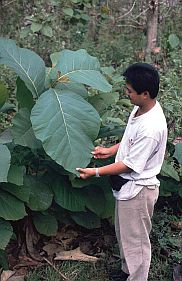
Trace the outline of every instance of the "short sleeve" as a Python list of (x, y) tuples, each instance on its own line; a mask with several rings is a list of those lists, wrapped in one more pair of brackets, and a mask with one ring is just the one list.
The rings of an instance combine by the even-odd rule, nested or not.
[(158, 148), (158, 144), (157, 140), (153, 139), (152, 137), (144, 136), (140, 136), (135, 140), (131, 146), (127, 155), (122, 161), (123, 163), (137, 173), (140, 174), (142, 173), (145, 167), (148, 160), (157, 152)]

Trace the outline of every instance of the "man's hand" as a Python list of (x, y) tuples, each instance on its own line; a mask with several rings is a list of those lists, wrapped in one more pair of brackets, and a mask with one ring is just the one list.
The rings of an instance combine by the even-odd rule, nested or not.
[(76, 168), (76, 172), (77, 170), (80, 174), (80, 178), (82, 179), (86, 179), (92, 176), (95, 176), (96, 175), (96, 171), (95, 168)]
[(105, 148), (100, 146), (96, 146), (98, 147), (95, 147), (94, 151), (92, 151), (93, 157), (96, 159), (105, 159), (110, 157), (111, 155), (112, 157), (111, 150), (110, 148)]

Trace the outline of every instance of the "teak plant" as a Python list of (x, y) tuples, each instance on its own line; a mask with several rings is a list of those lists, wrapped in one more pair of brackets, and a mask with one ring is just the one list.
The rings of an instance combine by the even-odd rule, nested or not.
[[(58, 227), (58, 220), (63, 222), (66, 216), (73, 221), (87, 228), (99, 227), (101, 218), (111, 217), (113, 210), (113, 204), (111, 191), (106, 177), (97, 181), (95, 179), (84, 181), (78, 178), (75, 167), (85, 167), (90, 163), (93, 146), (93, 142), (97, 137), (100, 130), (101, 119), (97, 111), (88, 101), (88, 89), (92, 88), (102, 92), (110, 92), (112, 87), (100, 72), (100, 66), (97, 58), (91, 56), (83, 49), (76, 51), (64, 50), (51, 55), (52, 67), (46, 67), (44, 62), (37, 54), (30, 50), (18, 47), (13, 40), (0, 38), (0, 64), (5, 64), (17, 73), (16, 89), (17, 111), (12, 121), (12, 126), (1, 134), (0, 139), (0, 228), (0, 249), (4, 250), (11, 237), (13, 231), (10, 221), (17, 221), (30, 215), (35, 226), (39, 232), (48, 236), (56, 234)], [(6, 88), (2, 86), (0, 103), (2, 107), (6, 100)]]

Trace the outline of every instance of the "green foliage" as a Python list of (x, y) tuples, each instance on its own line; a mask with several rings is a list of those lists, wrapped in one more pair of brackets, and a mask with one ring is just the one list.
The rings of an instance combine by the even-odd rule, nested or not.
[(180, 40), (178, 36), (175, 34), (170, 34), (168, 39), (169, 41), (169, 43), (172, 49), (173, 49), (179, 46), (182, 47), (182, 40)]
[(0, 83), (0, 110), (5, 103), (7, 99), (8, 95), (8, 91), (4, 84), (1, 82)]
[(31, 51), (26, 49), (17, 47), (14, 41), (13, 40), (0, 38), (0, 64), (4, 64), (7, 65), (15, 71), (25, 83), (27, 87), (32, 93), (34, 97), (38, 97), (42, 92), (44, 87), (45, 77), (45, 65), (43, 61), (38, 55)]
[(13, 231), (12, 227), (10, 223), (2, 219), (0, 219), (0, 250), (5, 250), (5, 248), (9, 241), (13, 233)]
[(178, 228), (178, 224), (179, 226), (181, 222), (181, 216), (176, 216), (171, 209), (164, 208), (162, 213), (156, 212), (153, 219), (154, 226), (152, 232), (152, 239), (155, 244), (155, 248), (154, 250), (158, 251), (158, 254), (165, 255), (166, 258), (171, 260), (172, 258), (173, 262), (173, 263), (177, 263), (181, 261), (180, 246), (181, 248), (180, 239), (180, 225)]
[[(18, 74), (16, 93), (17, 100), (16, 113), (12, 121), (12, 127), (2, 134), (0, 148), (4, 160), (1, 164), (0, 181), (0, 218), (7, 220), (19, 220), (25, 216), (33, 214), (33, 222), (40, 233), (48, 236), (55, 235), (57, 231), (59, 218), (56, 213), (59, 206), (66, 211), (69, 219), (87, 228), (100, 227), (100, 218), (106, 218), (113, 215), (114, 206), (110, 188), (107, 178), (104, 183), (104, 191), (102, 188), (103, 182), (95, 182), (95, 179), (91, 179), (89, 184), (76, 178), (76, 167), (88, 166), (92, 157), (91, 152), (94, 146), (93, 142), (98, 136), (101, 123), (100, 117), (97, 111), (89, 102), (89, 95), (88, 90), (94, 94), (99, 95), (101, 90), (104, 104), (108, 98), (111, 87), (101, 72), (100, 65), (96, 57), (92, 57), (85, 50), (71, 51), (67, 50), (51, 54), (52, 68), (49, 68), (45, 80), (45, 64), (39, 56), (30, 50), (17, 47), (14, 41), (0, 38), (0, 62), (6, 64)], [(77, 180), (82, 181), (80, 189), (73, 187)], [(120, 94), (116, 93), (112, 104), (117, 103)], [(3, 248), (8, 244), (10, 238), (7, 233)]]
[(58, 224), (56, 219), (55, 216), (51, 215), (47, 213), (36, 213), (33, 217), (33, 221), (35, 226), (37, 230), (40, 234), (43, 234), (47, 236), (55, 236), (58, 230)]
[(8, 146), (2, 145), (0, 143), (0, 156), (1, 154), (0, 163), (0, 168), (1, 166), (0, 173), (0, 182), (7, 182), (8, 171), (10, 166), (10, 162), (11, 156), (9, 151), (7, 147)]

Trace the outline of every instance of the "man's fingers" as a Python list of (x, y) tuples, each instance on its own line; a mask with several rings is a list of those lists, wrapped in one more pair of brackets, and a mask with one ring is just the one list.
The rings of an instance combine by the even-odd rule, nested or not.
[(82, 169), (80, 168), (76, 168), (76, 171), (81, 172)]
[(85, 169), (81, 168), (76, 168), (76, 171), (81, 172), (79, 173), (84, 172)]

